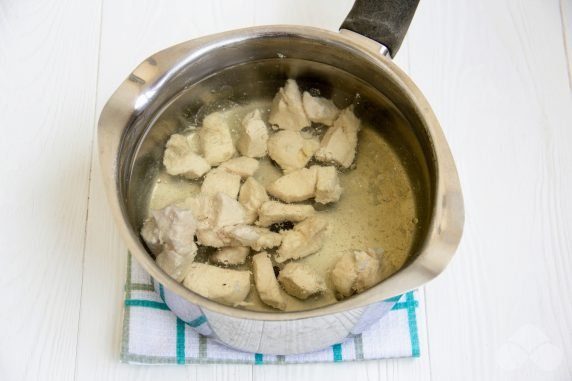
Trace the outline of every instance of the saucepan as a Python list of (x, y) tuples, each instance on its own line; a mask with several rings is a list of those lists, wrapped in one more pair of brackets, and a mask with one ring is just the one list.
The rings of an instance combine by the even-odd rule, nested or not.
[[(455, 164), (442, 130), (426, 99), (412, 81), (391, 59), (397, 52), (415, 12), (418, 0), (357, 0), (338, 33), (304, 26), (261, 26), (216, 34), (185, 42), (156, 53), (137, 66), (111, 97), (101, 113), (98, 130), (99, 155), (106, 192), (118, 228), (132, 255), (152, 277), (165, 302), (176, 315), (202, 334), (238, 350), (270, 354), (288, 354), (314, 351), (342, 341), (347, 337), (358, 334), (390, 310), (396, 296), (421, 286), (442, 272), (452, 257), (461, 239), (464, 217), (463, 200)], [(180, 123), (194, 123), (192, 119), (208, 111), (208, 105), (222, 100), (240, 104), (245, 98), (272, 94), (289, 78), (295, 78), (302, 86), (316, 88), (342, 106), (354, 103), (357, 116), (377, 126), (379, 133), (390, 145), (397, 141), (393, 150), (405, 166), (412, 181), (417, 211), (415, 239), (408, 249), (407, 259), (400, 269), (369, 290), (336, 303), (307, 310), (290, 312), (256, 311), (221, 304), (194, 293), (170, 277), (158, 267), (139, 236), (139, 230), (148, 210), (150, 190), (157, 181), (157, 168), (161, 161), (161, 152), (169, 135), (180, 129)], [(355, 180), (370, 190), (369, 196), (384, 198), (384, 188), (376, 189), (376, 181), (386, 175), (381, 173), (375, 177), (366, 174)], [(374, 152), (364, 152), (361, 157), (370, 158), (371, 171), (387, 163)], [(176, 117), (168, 118), (163, 115), (174, 104), (183, 104)], [(358, 225), (359, 214), (353, 220), (343, 221), (346, 226)], [(391, 230), (388, 237), (404, 231)]]

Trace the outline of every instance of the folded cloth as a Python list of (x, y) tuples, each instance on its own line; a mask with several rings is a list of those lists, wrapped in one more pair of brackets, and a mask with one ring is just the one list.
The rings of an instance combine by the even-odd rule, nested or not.
[(334, 362), (420, 356), (416, 311), (418, 306), (417, 291), (410, 292), (386, 301), (394, 304), (391, 310), (380, 320), (374, 323), (362, 333), (348, 338), (343, 342), (317, 352), (294, 355), (267, 355), (237, 351), (200, 334), (173, 314), (155, 290), (153, 279), (129, 255), (127, 279), (125, 289), (125, 302), (121, 351), (121, 360), (126, 363), (135, 364), (183, 364), (206, 363), (235, 363), (258, 364)]

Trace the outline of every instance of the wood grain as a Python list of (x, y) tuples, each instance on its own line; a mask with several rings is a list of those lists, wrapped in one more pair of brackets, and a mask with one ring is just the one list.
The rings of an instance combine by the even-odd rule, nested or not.
[[(571, 379), (572, 375), (568, 359), (572, 358), (572, 316), (570, 271), (572, 205), (568, 196), (572, 190), (572, 183), (567, 175), (572, 169), (572, 106), (561, 28), (558, 1), (453, 2), (436, 0), (422, 2), (410, 33), (410, 73), (427, 96), (443, 126), (458, 164), (466, 202), (466, 227), (460, 250), (449, 269), (426, 288), (431, 370), (434, 379)], [(553, 369), (547, 359), (534, 359), (539, 352), (525, 351), (522, 364), (515, 364), (515, 357), (503, 358), (503, 345), (515, 341), (520, 351), (539, 331), (563, 359)], [(525, 331), (524, 338), (514, 336), (520, 329)]]
[(99, 1), (46, 1), (41, 3), (26, 1), (2, 1), (0, 8), (0, 125), (4, 134), (0, 146), (3, 157), (0, 161), (0, 199), (2, 214), (0, 241), (2, 256), (3, 275), (0, 280), (0, 380), (38, 380), (43, 379), (72, 380), (75, 355), (81, 292), (82, 266), (93, 131), (98, 38), (99, 34)]

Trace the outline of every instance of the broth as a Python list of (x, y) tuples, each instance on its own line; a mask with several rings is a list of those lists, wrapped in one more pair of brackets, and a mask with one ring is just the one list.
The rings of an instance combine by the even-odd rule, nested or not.
[[(423, 195), (425, 180), (411, 149), (397, 127), (406, 124), (399, 112), (386, 100), (382, 105), (378, 99), (375, 103), (358, 91), (360, 87), (356, 85), (337, 88), (308, 74), (296, 74), (286, 70), (285, 74), (294, 77), (302, 89), (333, 99), (340, 109), (354, 103), (357, 116), (362, 120), (355, 162), (351, 169), (339, 172), (340, 182), (344, 190), (341, 199), (333, 204), (323, 205), (311, 202), (320, 215), (329, 222), (329, 232), (320, 251), (298, 261), (310, 266), (325, 279), (328, 289), (326, 293), (303, 301), (285, 294), (288, 311), (311, 309), (336, 302), (329, 273), (341, 255), (353, 249), (383, 249), (381, 272), (384, 280), (404, 266), (418, 245), (428, 219)], [(200, 125), (204, 116), (216, 110), (223, 110), (227, 115), (234, 139), (238, 139), (238, 130), (243, 116), (254, 109), (260, 109), (266, 121), (273, 95), (285, 80), (286, 76), (266, 81), (252, 81), (244, 85), (244, 80), (236, 82), (241, 72), (234, 67), (235, 75), (222, 80), (219, 75), (204, 80), (183, 92), (157, 115), (140, 145), (138, 156), (134, 163), (133, 173), (145, 178), (145, 187), (132, 202), (137, 206), (131, 209), (138, 231), (150, 211), (172, 204), (184, 205), (184, 199), (199, 193), (201, 180), (193, 181), (168, 175), (162, 163), (165, 142), (172, 133), (190, 131)], [(282, 171), (266, 157), (259, 160), (261, 166), (254, 177), (265, 186), (282, 175)], [(255, 310), (276, 311), (259, 300), (256, 289), (252, 283), (251, 291), (243, 308)], [(208, 263), (208, 256), (214, 249), (201, 247), (195, 261)], [(277, 65), (274, 62), (264, 62), (259, 70), (264, 70), (266, 65)], [(238, 269), (251, 267), (248, 261), (245, 265), (232, 267)], [(336, 70), (332, 68), (320, 68), (327, 71)], [(278, 65), (285, 65), (282, 59)]]

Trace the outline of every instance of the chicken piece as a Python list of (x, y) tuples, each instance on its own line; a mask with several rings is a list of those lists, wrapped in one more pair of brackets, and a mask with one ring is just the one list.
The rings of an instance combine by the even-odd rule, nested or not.
[(220, 248), (228, 246), (231, 244), (230, 238), (225, 235), (221, 233), (221, 229), (207, 228), (202, 229), (198, 229), (196, 233), (197, 241), (199, 245), (217, 248)]
[(156, 261), (157, 264), (161, 269), (178, 282), (182, 282), (189, 271), (195, 257), (197, 249), (196, 245), (193, 242), (194, 253), (190, 255), (181, 255), (172, 250), (166, 250), (162, 252), (157, 256)]
[(241, 178), (239, 175), (228, 172), (223, 169), (218, 168), (212, 170), (206, 175), (201, 188), (201, 193), (208, 195), (214, 195), (219, 192), (225, 193), (234, 199), (236, 199), (240, 188), (240, 182)]
[(249, 177), (243, 184), (240, 190), (238, 199), (246, 211), (246, 223), (254, 223), (258, 217), (258, 211), (260, 207), (264, 202), (269, 201), (269, 198), (264, 187), (253, 177)]
[(313, 215), (315, 212), (314, 208), (310, 205), (301, 205), (285, 204), (275, 201), (268, 201), (263, 203), (259, 209), (259, 218), (257, 222), (257, 225), (266, 227), (278, 222), (288, 221), (293, 222), (300, 222)]
[(313, 97), (309, 92), (304, 92), (302, 97), (304, 110), (307, 116), (312, 122), (324, 124), (324, 125), (331, 126), (339, 114), (339, 110), (332, 101), (322, 97)]
[(326, 203), (336, 202), (340, 199), (343, 189), (340, 185), (338, 174), (336, 168), (332, 166), (328, 166), (324, 167), (320, 166), (313, 166), (309, 169), (316, 168), (317, 174), (317, 178), (315, 192), (315, 201), (322, 204), (328, 204)]
[(185, 199), (181, 205), (191, 210), (197, 222), (197, 228), (198, 230), (207, 228), (212, 226), (213, 222), (215, 218), (214, 213), (213, 200), (213, 196), (200, 193), (196, 195)]
[(163, 249), (176, 251), (180, 255), (189, 255), (194, 257), (196, 250), (194, 239), (195, 232), (197, 228), (197, 224), (192, 212), (190, 209), (186, 209), (171, 205), (159, 210), (153, 210), (149, 219), (144, 224), (141, 234), (146, 243), (156, 248), (162, 246)]
[(373, 250), (369, 249), (365, 251), (357, 250), (344, 254), (336, 264), (331, 273), (331, 279), (337, 292), (343, 297), (351, 296), (354, 292), (361, 293), (374, 285), (381, 280), (380, 273), (380, 262), (376, 254)]
[(269, 185), (267, 190), (273, 196), (285, 202), (297, 202), (306, 200), (315, 197), (316, 202), (324, 204), (332, 202), (338, 201), (342, 192), (336, 168), (332, 166), (325, 167), (319, 166), (313, 166), (308, 169), (304, 168), (289, 173), (279, 178)]
[(282, 168), (285, 173), (298, 169), (304, 168), (316, 151), (321, 147), (317, 137), (304, 138), (298, 131), (283, 130), (272, 135), (268, 141), (268, 155)]
[(349, 168), (353, 163), (355, 156), (357, 144), (357, 136), (360, 126), (360, 120), (354, 114), (351, 106), (342, 111), (332, 127), (329, 128), (322, 139), (320, 147), (315, 154), (315, 158), (319, 161), (326, 162), (333, 162), (345, 168)]
[(357, 293), (361, 293), (374, 285), (380, 281), (378, 274), (380, 266), (380, 262), (375, 253), (369, 249), (365, 251), (354, 251), (355, 258), (357, 277), (356, 281), (353, 286)]
[(188, 179), (196, 179), (201, 177), (210, 170), (210, 166), (208, 162), (194, 151), (191, 145), (192, 139), (194, 139), (194, 134), (188, 137), (178, 134), (173, 134), (169, 139), (167, 143), (163, 159), (163, 163), (169, 175), (176, 176), (180, 175)]
[(193, 263), (190, 268), (184, 280), (184, 286), (204, 297), (225, 304), (235, 306), (243, 302), (250, 292), (250, 272), (227, 269), (201, 263)]
[(276, 125), (281, 129), (287, 130), (298, 131), (311, 125), (311, 123), (306, 114), (303, 107), (301, 94), (296, 81), (292, 79), (288, 79), (284, 87), (280, 88), (273, 100), (269, 118), (269, 123)]
[(355, 263), (355, 256), (353, 252), (344, 254), (336, 263), (330, 275), (333, 284), (337, 292), (343, 297), (349, 297), (354, 293), (353, 286), (357, 279), (357, 275)]
[(290, 262), (279, 272), (278, 280), (286, 292), (290, 295), (303, 300), (307, 299), (310, 296), (318, 294), (326, 291), (326, 285), (323, 279), (311, 268), (301, 263), (295, 262)]
[(209, 260), (214, 263), (219, 265), (223, 265), (230, 266), (244, 264), (246, 259), (250, 252), (250, 247), (224, 247), (218, 250), (214, 253), (209, 256)]
[(151, 217), (146, 219), (143, 224), (140, 234), (150, 251), (156, 256), (162, 251), (163, 247), (162, 241), (161, 234), (157, 225), (154, 218)]
[(212, 214), (214, 218), (212, 225), (213, 228), (218, 228), (226, 226), (241, 224), (246, 223), (246, 213), (243, 206), (235, 199), (222, 192), (219, 192), (212, 197), (212, 204), (214, 211)]
[(270, 184), (267, 188), (268, 193), (281, 200), (289, 203), (303, 201), (314, 197), (315, 195), (318, 167), (319, 166), (313, 166), (309, 169), (305, 168), (293, 171), (279, 178)]
[(181, 204), (192, 211), (194, 216), (197, 221), (197, 229), (211, 228), (237, 224), (246, 223), (245, 209), (240, 203), (225, 193), (219, 192), (213, 195), (208, 195), (201, 193), (195, 196), (188, 198)]
[(327, 221), (318, 217), (311, 217), (296, 225), (293, 230), (285, 231), (281, 233), (283, 235), (282, 244), (277, 251), (275, 258), (276, 262), (281, 263), (291, 259), (299, 259), (312, 254), (318, 251), (322, 248), (328, 225)]
[(249, 225), (236, 225), (232, 226), (228, 226), (221, 229), (221, 236), (229, 243), (225, 246), (248, 246), (257, 251), (273, 248), (279, 246), (282, 240), (282, 236), (280, 234), (272, 232), (268, 229)]
[(259, 110), (255, 110), (247, 115), (242, 119), (240, 136), (237, 142), (237, 149), (242, 155), (254, 158), (259, 158), (265, 156), (267, 152), (268, 130), (265, 123), (261, 118), (261, 114)]
[(211, 166), (215, 166), (233, 157), (236, 151), (232, 139), (229, 127), (224, 115), (222, 112), (215, 112), (205, 117), (202, 128), (199, 131), (201, 146), (205, 159)]
[(277, 309), (284, 310), (286, 307), (286, 301), (283, 296), (279, 285), (274, 273), (273, 266), (269, 256), (266, 252), (262, 252), (252, 257), (252, 266), (256, 289), (258, 292), (260, 298), (264, 303)]
[(221, 164), (219, 168), (223, 169), (231, 173), (236, 174), (244, 178), (251, 176), (258, 170), (259, 164), (258, 160), (251, 158), (243, 156), (243, 157), (234, 158), (227, 161)]
[(220, 192), (210, 197), (201, 196), (194, 199), (200, 214), (201, 218), (197, 232), (197, 239), (198, 243), (204, 246), (219, 247), (227, 246), (231, 241), (218, 231), (223, 227), (246, 223), (246, 212), (240, 203), (226, 194)]
[(186, 135), (187, 142), (191, 151), (196, 154), (201, 155), (201, 151), (200, 138), (198, 133), (197, 132), (193, 132)]

